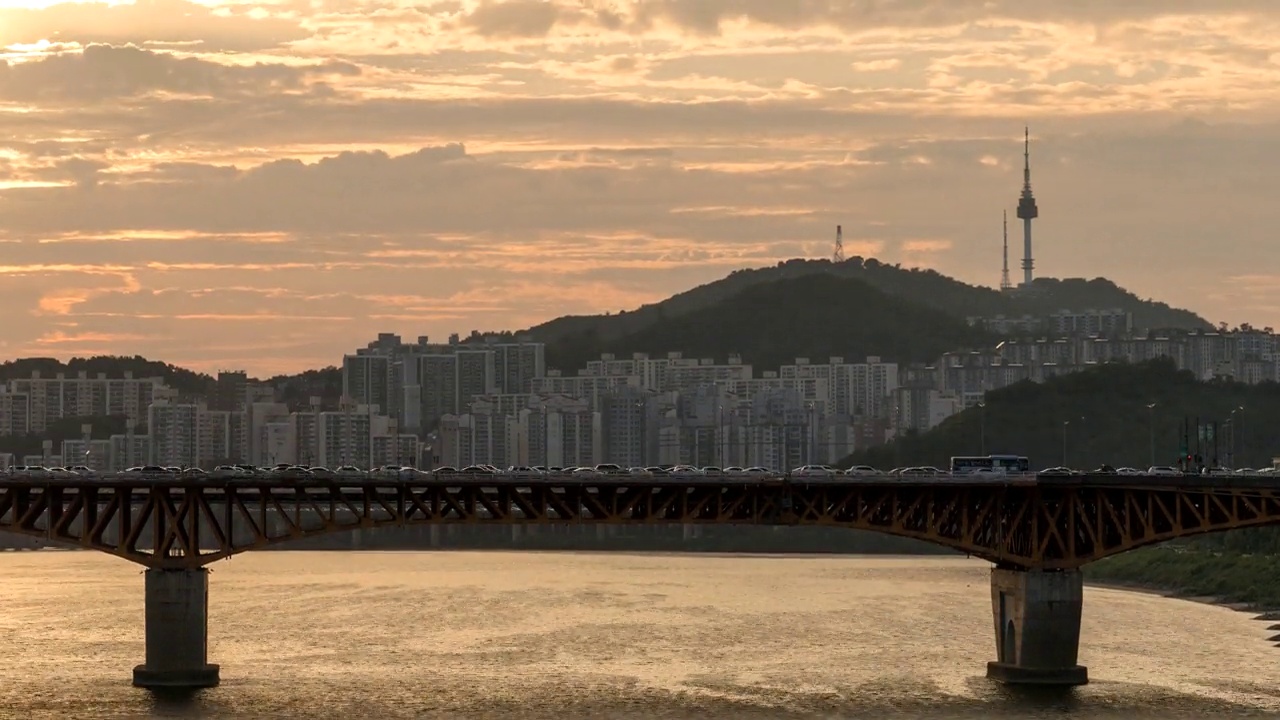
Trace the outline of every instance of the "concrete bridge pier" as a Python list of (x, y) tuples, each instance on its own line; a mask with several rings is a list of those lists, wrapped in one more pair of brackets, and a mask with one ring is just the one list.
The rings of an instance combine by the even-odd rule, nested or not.
[(132, 685), (148, 689), (191, 690), (217, 686), (219, 682), (219, 665), (207, 663), (208, 613), (208, 569), (202, 568), (194, 570), (148, 569), (145, 574), (145, 663), (134, 668)]
[(1078, 657), (1083, 595), (1083, 579), (1080, 570), (1021, 570), (996, 567), (992, 569), (991, 586), (994, 622), (997, 647), (997, 660), (988, 664), (987, 677), (1010, 684), (1063, 685), (1082, 685), (1088, 682), (1087, 669), (1077, 663)]

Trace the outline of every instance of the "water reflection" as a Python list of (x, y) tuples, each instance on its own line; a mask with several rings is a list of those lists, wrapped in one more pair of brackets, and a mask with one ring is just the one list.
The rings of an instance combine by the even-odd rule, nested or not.
[(796, 558), (507, 553), (260, 553), (216, 565), (211, 583), (210, 660), (222, 664), (222, 686), (187, 699), (153, 697), (128, 685), (130, 670), (142, 657), (142, 580), (133, 566), (93, 553), (0, 554), (0, 716), (24, 717), (517, 718), (1163, 718), (1280, 717), (1280, 654), (1266, 642), (1266, 624), (1222, 608), (1114, 590), (1087, 588), (1081, 660), (1090, 669), (1091, 685), (1075, 689), (1007, 688), (984, 679), (985, 663), (994, 656), (986, 564), (954, 558)]

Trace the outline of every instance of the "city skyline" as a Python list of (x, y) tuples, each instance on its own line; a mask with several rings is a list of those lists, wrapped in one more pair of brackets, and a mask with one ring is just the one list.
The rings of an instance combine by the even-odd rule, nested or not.
[(933, 268), (969, 283), (998, 287), (1002, 239), (996, 211), (1013, 209), (1022, 174), (1023, 126), (1031, 125), (1036, 196), (1048, 210), (1036, 222), (1036, 277), (1107, 277), (1130, 290), (1231, 324), (1280, 325), (1279, 251), (1270, 240), (1280, 147), (1276, 137), (1280, 9), (1253, 0), (1069, 7), (1047, 2), (903, 2), (886, 9), (862, 3), (558, 2), (387, 4), (340, 2), (77, 4), (33, 0), (0, 4), (0, 120), (7, 139), (0, 141), (0, 286), (12, 311), (0, 357), (138, 354), (205, 371), (237, 366), (260, 376), (326, 365), (375, 327), (410, 336), (521, 329), (558, 316), (627, 310), (724, 276), (733, 269), (830, 256), (833, 227), (842, 225), (846, 254)]
[[(343, 357), (340, 394), (285, 399), (278, 386), (250, 380), (243, 372), (219, 373), (214, 385), (198, 390), (167, 385), (165, 378), (108, 372), (33, 370), (29, 377), (10, 377), (0, 388), (0, 434), (9, 437), (0, 464), (57, 466), (74, 457), (98, 471), (141, 465), (184, 467), (250, 462), (260, 467), (284, 463), (403, 464), (432, 448), (420, 461), (437, 465), (621, 465), (676, 464), (790, 467), (815, 461), (830, 463), (908, 432), (926, 432), (964, 410), (982, 406), (990, 393), (1024, 381), (1040, 383), (1114, 363), (1132, 364), (1164, 358), (1199, 381), (1230, 379), (1252, 386), (1280, 381), (1280, 337), (1267, 328), (1219, 332), (1184, 331), (1152, 336), (1134, 326), (1130, 312), (1113, 311), (973, 319), (1008, 339), (985, 349), (947, 349), (934, 362), (901, 364), (878, 357), (796, 357), (769, 368), (734, 355), (719, 359), (677, 352), (620, 356), (604, 353), (570, 374), (546, 367), (543, 343), (487, 340), (476, 344), (435, 344), (386, 334)], [(69, 435), (65, 420), (97, 419)], [(1009, 333), (1035, 326), (1050, 334), (1013, 337)]]

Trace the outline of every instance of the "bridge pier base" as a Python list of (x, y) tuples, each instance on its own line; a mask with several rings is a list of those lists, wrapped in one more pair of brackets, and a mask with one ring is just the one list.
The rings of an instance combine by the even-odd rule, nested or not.
[(987, 676), (1002, 683), (1070, 686), (1088, 684), (1087, 669), (1077, 663), (1083, 598), (1083, 579), (1080, 570), (1016, 570), (996, 567), (991, 572), (991, 589), (998, 660), (988, 663)]
[(193, 570), (148, 569), (145, 574), (145, 663), (134, 668), (132, 685), (148, 689), (191, 690), (217, 686), (219, 682), (219, 665), (207, 663), (208, 614), (208, 569), (202, 568)]

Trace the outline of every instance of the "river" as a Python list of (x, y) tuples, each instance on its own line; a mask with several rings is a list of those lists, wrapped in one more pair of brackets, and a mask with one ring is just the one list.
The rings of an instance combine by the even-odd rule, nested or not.
[(987, 563), (951, 557), (799, 557), (447, 552), (362, 553), (350, 552), (249, 553), (214, 565), (210, 585), (210, 661), (222, 664), (222, 685), (185, 701), (161, 701), (128, 685), (132, 667), (143, 659), (142, 578), (136, 565), (88, 552), (41, 551), (0, 553), (0, 717), (29, 718), (600, 718), (1152, 718), (1280, 717), (1280, 650), (1266, 641), (1266, 624), (1225, 608), (1119, 590), (1086, 588), (1081, 662), (1089, 667), (1092, 684), (1066, 692), (1028, 693), (1004, 688), (984, 679), (985, 663), (994, 656)]

